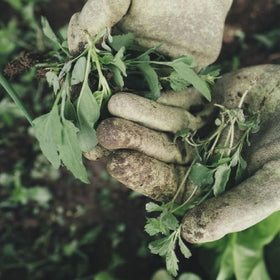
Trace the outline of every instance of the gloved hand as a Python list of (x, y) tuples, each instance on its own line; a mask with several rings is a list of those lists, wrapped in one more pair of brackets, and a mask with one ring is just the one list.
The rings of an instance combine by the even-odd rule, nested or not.
[[(182, 222), (182, 235), (188, 242), (195, 243), (209, 242), (219, 239), (228, 233), (243, 230), (255, 224), (274, 212), (280, 209), (280, 94), (279, 83), (280, 66), (272, 65), (263, 65), (244, 69), (226, 75), (219, 80), (213, 90), (214, 100), (228, 108), (237, 108), (242, 95), (248, 88), (253, 80), (257, 82), (248, 93), (243, 104), (253, 111), (260, 111), (261, 121), (261, 130), (256, 134), (252, 135), (252, 144), (245, 152), (245, 158), (248, 163), (250, 177), (239, 185), (220, 196), (210, 199), (188, 211)], [(113, 96), (108, 105), (111, 114), (118, 117), (105, 120), (97, 129), (98, 140), (102, 146), (110, 150), (116, 150), (108, 159), (108, 170), (111, 175), (125, 185), (156, 200), (167, 201), (173, 197), (187, 169), (181, 165), (190, 161), (193, 156), (193, 149), (187, 145), (180, 147), (172, 142), (172, 136), (163, 132), (174, 133), (179, 130), (187, 127), (195, 130), (205, 125), (206, 120), (211, 121), (208, 114), (212, 112), (211, 106), (194, 116), (187, 112), (193, 105), (198, 106), (202, 101), (197, 94), (189, 89), (179, 93), (171, 92), (162, 94), (157, 103), (132, 94), (120, 93)], [(192, 193), (194, 186), (188, 181), (177, 199), (183, 201)]]
[[(253, 111), (260, 109), (262, 122), (260, 132), (254, 136), (251, 146), (246, 152), (250, 176), (247, 180), (219, 197), (210, 199), (189, 211), (184, 218), (182, 224), (182, 235), (189, 242), (198, 243), (216, 240), (230, 232), (242, 230), (253, 225), (279, 209), (280, 194), (279, 187), (280, 178), (279, 125), (279, 85), (277, 79), (280, 71), (278, 66), (261, 66), (242, 70), (225, 76), (218, 82), (214, 90), (218, 102), (230, 108), (236, 107), (242, 94), (249, 86), (252, 80), (257, 79), (257, 83), (248, 94), (245, 101)], [(124, 184), (157, 200), (165, 201), (170, 199), (176, 191), (186, 170), (182, 163), (187, 163), (192, 157), (193, 151), (186, 146), (173, 144), (170, 134), (186, 127), (196, 129), (203, 126), (209, 118), (210, 107), (194, 116), (187, 111), (196, 103), (200, 105), (201, 101), (190, 102), (186, 108), (183, 104), (185, 93), (171, 93), (162, 95), (157, 103), (129, 94), (118, 94), (113, 96), (109, 102), (109, 111), (114, 115), (122, 118), (105, 120), (97, 130), (98, 138), (101, 144), (111, 150), (118, 149), (109, 157), (108, 168), (110, 173)], [(214, 61), (220, 49), (224, 18), (232, 1), (163, 1), (144, 0), (140, 1), (96, 1), (87, 2), (81, 13), (72, 17), (68, 34), (69, 45), (71, 52), (78, 52), (80, 46), (86, 43), (86, 34), (95, 35), (106, 26), (112, 26), (118, 22), (118, 28), (124, 31), (134, 31), (139, 42), (145, 46), (153, 46), (165, 39), (167, 44), (160, 50), (172, 56), (191, 55), (202, 66), (207, 65)], [(193, 187), (188, 183), (180, 194), (177, 200), (184, 199)], [(96, 157), (96, 152), (104, 152), (100, 147), (87, 154), (88, 158)], [(192, 93), (196, 99), (198, 94)], [(205, 113), (209, 117), (202, 117)], [(178, 101), (170, 103), (173, 99)]]
[(163, 53), (175, 57), (183, 55), (192, 56), (198, 65), (202, 67), (211, 64), (217, 57), (220, 51), (223, 33), (224, 21), (231, 4), (233, 0), (171, 0), (163, 0), (159, 1), (151, 0), (88, 0), (80, 13), (74, 14), (70, 20), (68, 32), (68, 43), (71, 54), (77, 53), (83, 49), (83, 45), (87, 43), (87, 34), (93, 37), (106, 27), (111, 27), (117, 24), (117, 28), (123, 33), (132, 32), (134, 33), (139, 44), (148, 48), (153, 47), (160, 43), (165, 42), (159, 50)]

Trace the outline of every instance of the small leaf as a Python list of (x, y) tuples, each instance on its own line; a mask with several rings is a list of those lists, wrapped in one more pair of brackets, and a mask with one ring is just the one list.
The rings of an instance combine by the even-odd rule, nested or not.
[(126, 77), (127, 76), (126, 71), (126, 66), (123, 60), (122, 61), (124, 54), (125, 49), (126, 48), (122, 47), (115, 56), (113, 62), (112, 60), (112, 64), (116, 66), (118, 68), (119, 68), (122, 74), (122, 75)]
[(78, 135), (77, 135), (80, 148), (83, 152), (88, 152), (92, 150), (98, 143), (98, 139), (97, 138), (95, 129), (87, 124), (86, 122), (79, 124), (79, 130)]
[(72, 61), (69, 61), (65, 63), (62, 69), (59, 74), (58, 79), (61, 80), (65, 75), (66, 74), (71, 70), (72, 65)]
[(49, 22), (48, 21), (45, 17), (41, 17), (42, 30), (43, 30), (44, 35), (50, 39), (50, 40), (59, 45), (60, 44), (58, 39), (57, 37), (50, 26)]
[(170, 240), (169, 237), (165, 237), (151, 242), (150, 241), (149, 246), (148, 246), (151, 252), (151, 253), (160, 255), (161, 256), (165, 256), (167, 253), (169, 249), (170, 244)]
[(183, 241), (179, 235), (179, 241), (178, 239), (179, 247), (181, 252), (184, 256), (184, 257), (188, 259), (188, 257), (189, 259), (192, 255), (190, 251)]
[(101, 232), (103, 228), (103, 226), (101, 225), (99, 225), (97, 226), (91, 230), (89, 231), (80, 239), (79, 244), (80, 245), (85, 245), (89, 244), (94, 243)]
[(78, 249), (78, 241), (74, 239), (75, 240), (73, 240), (69, 243), (64, 245), (63, 248), (63, 254), (68, 257), (73, 255)]
[(173, 143), (174, 141), (174, 144), (179, 137), (182, 138), (183, 142), (185, 138), (190, 132), (190, 130), (188, 129), (182, 129), (184, 130), (177, 131), (174, 137)]
[(193, 165), (190, 173), (189, 179), (197, 186), (201, 186), (201, 187), (205, 186), (210, 185), (213, 183), (213, 175), (212, 171), (205, 166), (199, 163), (195, 163), (197, 164)]
[(150, 93), (146, 94), (145, 97), (156, 101), (159, 98), (160, 94), (161, 87), (159, 81), (158, 76), (156, 72), (150, 64), (146, 63), (142, 63), (137, 66), (143, 75), (150, 89)]
[(77, 133), (78, 129), (74, 126), (72, 122), (67, 120), (64, 120), (63, 125), (62, 138), (62, 142), (58, 147), (60, 155), (60, 157), (67, 169), (71, 171), (75, 177), (86, 183), (89, 183), (87, 176), (87, 172), (84, 165), (83, 166), (82, 157), (82, 152), (79, 146), (78, 140), (77, 137)]
[(109, 68), (109, 69), (113, 74), (113, 78), (116, 85), (117, 86), (122, 90), (124, 86), (124, 80), (122, 75), (120, 69), (113, 65), (112, 64)]
[(182, 79), (178, 72), (174, 71), (173, 71), (169, 77), (170, 79), (170, 84), (171, 88), (175, 91), (178, 91), (188, 87), (191, 85), (189, 82), (184, 79)]
[(226, 164), (224, 164), (219, 166), (218, 167), (214, 175), (215, 179), (215, 182), (213, 188), (213, 192), (215, 196), (216, 196), (224, 192), (227, 182), (228, 182), (231, 171), (231, 167)]
[(167, 228), (171, 230), (175, 230), (178, 229), (179, 225), (179, 223), (177, 219), (174, 215), (169, 212), (165, 213), (163, 213), (161, 217), (161, 221)]
[(145, 226), (145, 231), (151, 236), (153, 236), (159, 233), (162, 233), (162, 228), (160, 220), (156, 218), (147, 218), (147, 222)]
[(46, 76), (46, 79), (50, 87), (51, 86), (52, 86), (55, 94), (57, 94), (58, 91), (60, 87), (59, 82), (59, 80), (57, 76), (54, 72), (50, 71), (48, 71), (45, 76)]
[(86, 69), (86, 65), (87, 61), (85, 57), (83, 56), (78, 59), (73, 68), (73, 69), (71, 77), (71, 85), (75, 85), (80, 83), (84, 81)]
[(153, 202), (150, 202), (146, 204), (146, 211), (150, 213), (151, 212), (158, 212), (163, 210), (163, 207)]
[(132, 33), (128, 33), (126, 34), (113, 36), (112, 39), (113, 39), (110, 45), (115, 51), (119, 51), (122, 47), (128, 48), (133, 45), (134, 41), (134, 34)]
[(98, 119), (100, 114), (100, 110), (99, 106), (88, 85), (86, 81), (84, 85), (83, 84), (82, 90), (79, 97), (77, 105), (77, 112), (79, 127), (80, 130), (78, 134), (79, 143), (81, 148), (83, 152), (87, 152), (91, 150), (96, 145), (98, 141), (97, 142), (96, 134), (94, 129), (94, 125)]
[(208, 101), (211, 101), (211, 94), (206, 82), (199, 77), (190, 67), (190, 66), (181, 61), (176, 61), (176, 60), (168, 64), (176, 71), (180, 77), (182, 79), (188, 82), (194, 86)]
[(37, 118), (33, 121), (35, 135), (39, 142), (40, 147), (43, 153), (56, 169), (60, 166), (60, 161), (59, 156), (57, 151), (58, 147), (56, 146), (62, 142), (61, 134), (62, 132), (62, 127), (59, 116), (58, 111), (58, 107), (54, 106), (50, 113), (41, 116)]
[(174, 251), (172, 250), (170, 251), (168, 251), (166, 255), (166, 267), (168, 271), (171, 275), (175, 277), (177, 276), (179, 267), (178, 266), (178, 260), (176, 255)]

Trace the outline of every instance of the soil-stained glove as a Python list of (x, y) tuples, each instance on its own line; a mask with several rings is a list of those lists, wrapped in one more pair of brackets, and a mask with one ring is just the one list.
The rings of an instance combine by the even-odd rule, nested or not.
[(186, 55), (192, 56), (198, 65), (202, 66), (206, 66), (215, 61), (220, 51), (223, 33), (224, 21), (233, 0), (171, 0), (163, 0), (159, 1), (151, 0), (89, 0), (85, 5), (80, 13), (74, 14), (70, 21), (68, 33), (68, 44), (71, 53), (79, 53), (87, 42), (87, 34), (93, 37), (106, 27), (111, 27), (117, 24), (117, 28), (124, 33), (133, 32), (140, 45), (147, 47), (153, 47), (160, 43), (165, 42), (159, 50), (163, 53), (175, 57)]
[[(256, 134), (252, 135), (252, 145), (245, 151), (250, 177), (239, 185), (219, 196), (208, 200), (187, 212), (182, 223), (182, 235), (188, 242), (197, 243), (208, 242), (216, 240), (228, 233), (243, 230), (255, 224), (274, 212), (280, 209), (280, 96), (279, 81), (280, 67), (275, 65), (266, 65), (246, 68), (225, 76), (218, 81), (213, 91), (216, 101), (229, 108), (237, 108), (243, 93), (248, 89), (251, 83), (255, 80), (255, 84), (250, 90), (244, 99), (244, 105), (253, 111), (260, 111), (261, 121), (261, 130)], [(117, 149), (108, 159), (108, 169), (110, 174), (125, 185), (154, 199), (163, 201), (168, 200), (174, 195), (187, 168), (172, 163), (182, 164), (188, 162), (192, 157), (192, 149), (174, 144), (170, 135), (162, 132), (174, 133), (180, 129), (188, 127), (195, 130), (203, 126), (206, 122), (212, 119), (208, 117), (209, 109), (204, 110), (195, 116), (186, 111), (194, 105), (202, 104), (196, 92), (193, 92), (187, 97), (188, 91), (179, 93), (171, 92), (163, 95), (157, 102), (151, 101), (134, 95), (122, 93), (113, 96), (109, 102), (109, 111), (114, 115), (121, 118), (106, 119), (97, 130), (98, 139), (102, 146), (110, 150)], [(193, 187), (188, 181), (186, 187), (178, 199), (184, 199), (192, 192)]]

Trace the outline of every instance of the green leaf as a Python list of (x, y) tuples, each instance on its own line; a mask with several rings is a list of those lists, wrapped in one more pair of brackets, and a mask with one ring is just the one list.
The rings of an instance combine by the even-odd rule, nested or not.
[(80, 132), (79, 130), (78, 137), (79, 141), (82, 151), (86, 152), (90, 151), (94, 147), (95, 147), (98, 141), (96, 135), (94, 128), (93, 128), (100, 115), (100, 109), (98, 104), (89, 87), (87, 82), (85, 81), (80, 94), (77, 105), (77, 113)]
[(193, 273), (184, 273), (177, 279), (180, 280), (202, 280), (199, 276)]
[(61, 80), (65, 75), (66, 74), (71, 70), (72, 65), (72, 61), (69, 61), (65, 63), (62, 69), (59, 74), (58, 79)]
[(146, 94), (145, 97), (156, 101), (159, 98), (160, 94), (161, 87), (159, 81), (158, 76), (156, 72), (153, 68), (149, 63), (142, 63), (137, 66), (143, 75), (150, 89), (150, 93)]
[(163, 210), (163, 207), (153, 202), (148, 202), (150, 203), (147, 203), (145, 207), (147, 212), (158, 212)]
[(44, 35), (50, 39), (50, 40), (59, 45), (60, 43), (57, 37), (50, 26), (49, 22), (48, 21), (45, 17), (41, 17), (42, 30), (43, 30)]
[(180, 78), (188, 82), (194, 86), (210, 103), (211, 100), (211, 94), (206, 82), (199, 77), (190, 67), (190, 66), (181, 61), (174, 61), (168, 64), (178, 73), (178, 74)]
[(186, 88), (191, 85), (189, 82), (184, 79), (182, 79), (180, 75), (179, 75), (177, 71), (173, 71), (169, 77), (170, 79), (170, 85), (173, 90), (176, 91), (182, 90), (182, 89)]
[(187, 259), (191, 257), (192, 255), (190, 251), (183, 241), (179, 235), (179, 239), (178, 242), (181, 253), (183, 254), (186, 259), (187, 257)]
[(78, 242), (77, 240), (73, 240), (69, 243), (64, 245), (63, 248), (63, 254), (68, 257), (73, 255), (78, 249)]
[(113, 65), (112, 64), (109, 68), (109, 69), (113, 74), (113, 78), (116, 85), (117, 86), (122, 90), (124, 86), (124, 80), (120, 69)]
[(46, 76), (46, 79), (50, 87), (51, 86), (52, 86), (55, 94), (57, 94), (58, 91), (60, 87), (59, 82), (59, 80), (57, 76), (54, 72), (50, 71), (48, 71), (45, 76)]
[(106, 271), (102, 271), (100, 272), (94, 276), (93, 280), (117, 280), (112, 274)]
[(126, 71), (126, 66), (123, 60), (125, 48), (123, 46), (117, 53), (115, 56), (113, 61), (112, 62), (113, 66), (114, 65), (121, 71), (122, 75), (126, 77), (127, 76)]
[(73, 68), (72, 74), (71, 77), (71, 85), (75, 85), (83, 82), (85, 78), (87, 59), (83, 56), (78, 59)]
[(113, 36), (113, 39), (110, 45), (115, 51), (119, 51), (122, 47), (128, 48), (133, 45), (134, 41), (134, 34), (132, 33), (126, 33), (128, 34), (118, 35)]
[(182, 138), (183, 142), (185, 138), (190, 132), (190, 130), (188, 129), (182, 129), (184, 130), (177, 131), (174, 137), (173, 143), (174, 141), (174, 144), (179, 137)]
[(150, 241), (149, 246), (148, 246), (151, 252), (151, 253), (160, 255), (161, 256), (165, 256), (167, 253), (169, 249), (170, 244), (170, 240), (169, 237), (165, 237), (151, 242)]
[(179, 223), (177, 219), (172, 213), (168, 212), (161, 214), (161, 221), (168, 229), (173, 230), (174, 230), (178, 229), (179, 225)]
[(228, 242), (226, 245), (226, 246), (222, 251), (221, 255), (219, 256), (220, 258), (220, 264), (219, 271), (217, 276), (217, 280), (223, 280), (230, 279), (233, 277), (234, 273), (234, 264), (233, 251), (235, 239), (236, 234), (232, 234), (228, 236), (227, 235)]
[(79, 130), (78, 135), (77, 135), (80, 148), (83, 152), (87, 152), (92, 150), (98, 143), (98, 138), (97, 140), (96, 132), (94, 128), (90, 126), (85, 122), (86, 123), (81, 123), (79, 126)]
[(58, 107), (54, 106), (50, 113), (41, 116), (37, 118), (33, 121), (35, 135), (39, 142), (40, 147), (43, 153), (56, 169), (60, 166), (60, 159), (58, 153), (58, 146), (62, 141), (62, 127), (59, 116), (58, 111)]
[(80, 239), (79, 244), (80, 245), (85, 245), (94, 243), (101, 232), (102, 232), (103, 226), (101, 225), (96, 226), (96, 227), (89, 231)]
[(225, 190), (227, 182), (228, 182), (231, 171), (231, 167), (226, 164), (221, 164), (223, 165), (218, 166), (214, 176), (215, 178), (215, 182), (213, 188), (213, 192), (215, 196), (219, 195), (220, 194)]
[(197, 164), (193, 165), (190, 173), (189, 178), (196, 186), (201, 186), (201, 187), (209, 185), (212, 185), (213, 181), (213, 173), (210, 169), (203, 165), (199, 163), (195, 163)]
[(72, 122), (65, 119), (63, 123), (62, 138), (62, 143), (58, 146), (60, 157), (62, 161), (67, 168), (67, 169), (71, 171), (75, 177), (79, 179), (85, 183), (89, 183), (87, 176), (87, 172), (83, 164), (82, 159), (82, 152), (79, 146), (77, 137), (77, 133), (78, 129), (74, 126)]
[(162, 233), (162, 226), (160, 220), (156, 218), (147, 218), (147, 222), (145, 226), (145, 231), (151, 236), (153, 236), (159, 233)]
[(178, 266), (178, 260), (176, 255), (174, 251), (172, 250), (170, 251), (168, 251), (166, 255), (166, 267), (169, 273), (175, 277), (177, 276), (179, 267)]

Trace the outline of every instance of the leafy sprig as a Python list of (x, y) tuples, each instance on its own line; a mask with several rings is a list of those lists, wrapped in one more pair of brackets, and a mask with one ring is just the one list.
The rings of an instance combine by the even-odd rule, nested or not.
[(157, 53), (159, 45), (146, 51), (136, 44), (132, 33), (112, 37), (107, 28), (102, 31), (93, 39), (88, 36), (87, 44), (81, 54), (76, 57), (72, 57), (67, 48), (67, 41), (54, 33), (46, 19), (42, 17), (42, 25), (44, 34), (50, 41), (53, 47), (46, 61), (36, 66), (46, 70), (46, 80), (53, 90), (55, 100), (49, 113), (41, 116), (32, 121), (36, 137), (44, 154), (56, 169), (63, 163), (74, 176), (84, 182), (88, 182), (87, 173), (82, 161), (82, 153), (87, 152), (94, 148), (98, 142), (95, 129), (102, 113), (102, 109), (112, 94), (125, 88), (128, 80), (133, 78), (133, 74), (142, 75), (147, 84), (146, 97), (155, 100), (159, 99), (161, 88), (181, 89), (193, 85), (207, 100), (211, 99), (210, 91), (208, 87), (211, 79), (205, 79), (205, 75), (201, 76), (192, 69), (196, 66), (192, 59), (184, 56), (170, 61), (165, 57)]
[[(177, 132), (174, 138), (174, 142), (180, 137), (196, 150), (196, 155), (188, 169), (175, 195), (171, 201), (165, 204), (160, 205), (151, 202), (146, 205), (147, 212), (159, 212), (158, 217), (148, 218), (146, 223), (145, 230), (149, 235), (158, 238), (151, 242), (149, 246), (152, 253), (157, 254), (165, 258), (167, 270), (174, 276), (177, 276), (178, 266), (178, 260), (175, 252), (177, 241), (181, 251), (186, 258), (190, 257), (191, 253), (181, 239), (180, 234), (180, 217), (189, 209), (201, 203), (212, 194), (216, 196), (224, 192), (230, 181), (231, 175), (235, 175), (235, 183), (239, 183), (242, 179), (246, 170), (247, 164), (242, 155), (242, 151), (245, 144), (250, 145), (249, 136), (252, 133), (256, 133), (259, 129), (259, 114), (242, 108), (245, 96), (248, 94), (249, 88), (243, 95), (237, 108), (232, 109), (228, 109), (224, 106), (216, 104), (220, 110), (219, 117), (215, 120), (216, 129), (210, 136), (205, 139), (201, 140), (197, 137), (197, 133), (187, 129)], [(178, 196), (189, 182), (194, 185), (192, 194), (178, 205), (176, 204)], [(202, 194), (195, 199), (193, 198), (199, 188)], [(239, 140), (235, 143), (234, 141), (236, 132), (239, 134)]]

